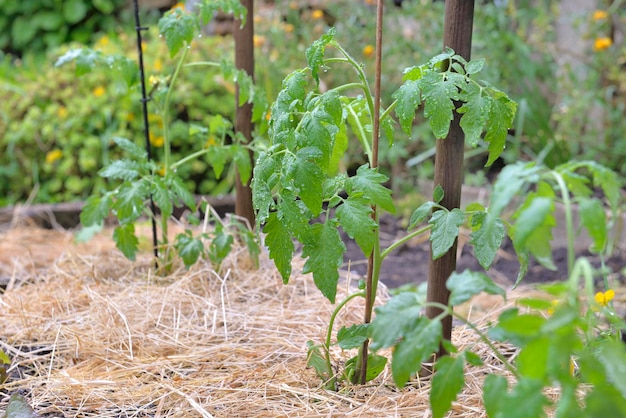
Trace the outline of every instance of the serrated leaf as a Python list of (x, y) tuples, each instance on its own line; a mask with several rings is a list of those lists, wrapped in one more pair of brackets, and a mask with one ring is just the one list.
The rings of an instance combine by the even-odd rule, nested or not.
[(116, 199), (112, 206), (113, 209), (120, 222), (125, 223), (134, 221), (140, 216), (141, 216), (145, 209), (145, 199), (147, 199), (149, 195), (149, 189), (144, 181), (137, 181), (135, 182), (125, 182), (121, 185), (120, 185), (116, 194)]
[(391, 213), (395, 213), (395, 207), (391, 195), (391, 191), (382, 184), (388, 180), (386, 176), (380, 173), (375, 169), (369, 168), (366, 163), (357, 169), (356, 175), (348, 179), (348, 193), (351, 194), (357, 192), (362, 193), (362, 197), (372, 204), (378, 206)]
[(235, 19), (241, 20), (242, 28), (245, 23), (247, 16), (247, 8), (243, 6), (239, 0), (201, 0), (203, 1), (196, 2), (194, 11), (198, 13), (204, 25), (208, 24), (208, 22), (214, 18), (217, 12), (222, 12), (228, 15), (232, 14)]
[(398, 101), (395, 110), (396, 116), (398, 117), (401, 127), (407, 135), (411, 134), (412, 125), (415, 117), (416, 109), (421, 105), (421, 90), (419, 81), (407, 80), (397, 91), (393, 93), (392, 97)]
[(489, 417), (494, 418), (505, 418), (504, 414), (508, 406), (506, 397), (508, 392), (508, 382), (504, 376), (493, 374), (489, 374), (485, 379), (483, 389), (483, 399), (486, 411)]
[(340, 329), (337, 334), (337, 344), (342, 350), (346, 350), (355, 348), (359, 348), (368, 337), (368, 324), (355, 324), (347, 328), (345, 326)]
[(243, 184), (248, 184), (251, 177), (252, 169), (252, 157), (248, 149), (242, 146), (238, 145), (232, 145), (233, 160), (236, 165), (237, 171)]
[(518, 105), (505, 95), (500, 92), (491, 102), (491, 106), (489, 111), (489, 115), (486, 127), (486, 134), (484, 139), (488, 144), (489, 155), (488, 160), (485, 166), (490, 166), (502, 153), (506, 145), (506, 138), (508, 134), (508, 130), (512, 125)]
[(313, 273), (314, 282), (323, 295), (328, 298), (331, 303), (335, 303), (335, 299), (339, 275), (339, 269), (343, 263), (343, 255), (346, 250), (345, 246), (334, 223), (330, 220), (322, 224), (316, 224), (312, 225), (309, 231), (308, 238), (303, 244), (302, 257), (308, 258), (303, 268), (303, 273)]
[(490, 112), (492, 101), (491, 97), (482, 94), (482, 90), (477, 88), (464, 90), (464, 93), (470, 92), (473, 94), (463, 94), (463, 100), (466, 102), (456, 111), (463, 115), (460, 120), (460, 125), (465, 135), (466, 140), (471, 146), (475, 147), (479, 142)]
[(108, 216), (113, 203), (110, 193), (107, 193), (102, 196), (92, 195), (86, 201), (85, 205), (82, 209), (80, 215), (80, 220), (83, 226), (90, 226), (96, 224), (101, 224)]
[(138, 240), (135, 234), (135, 228), (133, 223), (126, 223), (115, 228), (113, 236), (116, 246), (129, 260), (134, 261), (136, 254), (138, 250)]
[(202, 241), (193, 237), (190, 231), (186, 233), (178, 234), (176, 238), (175, 247), (185, 266), (187, 268), (195, 264), (204, 251), (204, 246)]
[(269, 215), (270, 208), (274, 205), (274, 201), (271, 188), (268, 182), (270, 177), (280, 170), (279, 164), (272, 154), (268, 154), (267, 152), (263, 152), (259, 157), (254, 167), (253, 173), (254, 173), (251, 184), (253, 205), (257, 213), (257, 220), (259, 224), (263, 224)]
[(297, 199), (296, 195), (289, 189), (283, 189), (280, 196), (277, 207), (278, 216), (281, 221), (289, 231), (292, 234), (301, 242), (305, 241), (309, 228), (309, 222), (313, 216), (300, 199)]
[(442, 326), (440, 321), (436, 320), (430, 320), (424, 317), (421, 317), (416, 327), (408, 333), (396, 346), (392, 356), (392, 364), (391, 366), (394, 382), (401, 390), (408, 381), (412, 375), (421, 369), (421, 364), (432, 356), (432, 354), (438, 350), (442, 336)]
[(173, 211), (173, 206), (171, 198), (169, 189), (161, 178), (155, 175), (152, 179), (152, 187), (151, 191), (154, 202), (161, 212), (161, 216), (168, 218), (172, 215)]
[(484, 66), (485, 62), (485, 60), (481, 58), (481, 59), (472, 60), (468, 62), (465, 66), (465, 70), (468, 75), (475, 74), (481, 71)]
[(332, 27), (327, 33), (323, 35), (310, 46), (306, 49), (305, 53), (307, 60), (308, 66), (315, 81), (319, 85), (319, 69), (323, 64), (324, 53), (327, 45), (334, 40), (336, 30)]
[(337, 175), (339, 171), (340, 165), (343, 158), (346, 153), (348, 146), (348, 138), (347, 129), (345, 124), (341, 124), (339, 130), (334, 138), (333, 147), (331, 151), (330, 158), (326, 172), (326, 175), (331, 177)]
[(459, 233), (459, 227), (464, 223), (464, 213), (455, 207), (452, 211), (442, 210), (435, 211), (428, 223), (432, 226), (430, 237), (432, 247), (433, 259), (436, 259), (444, 255), (453, 245)]
[(459, 100), (458, 88), (453, 80), (449, 77), (436, 72), (429, 72), (419, 82), (422, 93), (424, 104), (424, 114), (429, 121), (430, 126), (436, 138), (440, 139), (444, 138), (448, 135), (450, 124), (453, 118), (453, 111), (455, 107), (453, 100)]
[(579, 203), (579, 213), (582, 225), (586, 228), (593, 241), (591, 248), (591, 251), (596, 252), (600, 252), (604, 250), (607, 242), (608, 235), (606, 219), (606, 214), (601, 202), (597, 199), (581, 199)]
[(492, 263), (498, 250), (501, 246), (506, 233), (504, 225), (500, 218), (496, 218), (488, 212), (482, 212), (472, 215), (472, 228), (479, 224), (479, 228), (470, 233), (471, 238), (470, 243), (475, 247), (475, 256), (481, 266), (486, 270), (490, 268)]
[(413, 212), (410, 219), (408, 230), (412, 229), (418, 224), (425, 220), (432, 212), (432, 208), (434, 207), (435, 203), (430, 201), (424, 203)]
[(167, 175), (165, 181), (172, 194), (181, 202), (185, 204), (192, 212), (196, 212), (197, 209), (195, 199), (192, 193), (189, 191), (181, 178), (170, 171)]
[(369, 257), (373, 249), (376, 240), (375, 231), (377, 224), (371, 216), (373, 212), (372, 208), (368, 204), (368, 202), (361, 198), (355, 198), (350, 196), (336, 209), (336, 215), (341, 226), (348, 235), (348, 236), (356, 241), (366, 257)]
[(536, 181), (538, 169), (531, 164), (519, 163), (506, 165), (498, 176), (491, 195), (491, 202), (489, 207), (489, 211), (494, 217), (498, 217), (509, 204), (515, 195), (519, 193), (527, 182)]
[(219, 265), (230, 253), (234, 240), (234, 236), (224, 231), (223, 228), (217, 228), (215, 231), (215, 235), (211, 241), (209, 247), (209, 257), (212, 262)]
[(132, 157), (138, 159), (147, 159), (147, 154), (144, 148), (143, 148), (126, 138), (115, 136), (117, 137), (113, 137), (113, 141), (124, 151), (128, 153)]
[(67, 52), (56, 60), (55, 66), (59, 66), (64, 65), (75, 60), (76, 65), (75, 70), (77, 76), (81, 76), (88, 73), (99, 64), (103, 62), (102, 53), (89, 48), (81, 48), (77, 49), (74, 49)]
[(481, 272), (475, 272), (466, 269), (461, 273), (453, 272), (448, 279), (445, 286), (450, 290), (449, 305), (454, 306), (461, 304), (482, 292), (494, 295), (499, 295), (505, 298), (507, 292), (492, 281), (487, 275)]
[(318, 216), (322, 210), (323, 196), (323, 183), (325, 176), (322, 170), (316, 161), (320, 154), (319, 150), (313, 147), (308, 147), (299, 150), (287, 168), (288, 175), (290, 175), (301, 199), (314, 216)]
[(216, 178), (221, 178), (226, 162), (231, 159), (231, 148), (226, 146), (211, 146), (207, 151), (207, 158), (212, 167), (215, 174)]
[(125, 160), (116, 160), (99, 171), (99, 176), (106, 178), (119, 179), (127, 181), (131, 181), (137, 179), (140, 175), (141, 165), (137, 161)]
[(291, 236), (288, 230), (275, 212), (271, 212), (268, 217), (263, 232), (266, 233), (265, 244), (268, 247), (270, 259), (274, 260), (275, 265), (280, 273), (284, 283), (287, 284), (289, 280), (291, 272), (291, 263), (295, 249)]
[(488, 336), (498, 341), (508, 341), (517, 346), (521, 347), (540, 336), (541, 329), (547, 320), (541, 316), (533, 314), (519, 314), (518, 308), (515, 308), (504, 311), (500, 316), (497, 325), (488, 330)]
[(375, 308), (376, 315), (373, 320), (369, 328), (370, 335), (372, 342), (370, 346), (373, 351), (392, 346), (415, 328), (422, 316), (423, 304), (425, 301), (421, 299), (419, 294), (415, 292), (403, 292), (391, 298), (385, 305)]
[(432, 382), (432, 388), (429, 396), (432, 413), (433, 418), (443, 418), (450, 409), (452, 403), (457, 397), (464, 385), (464, 371), (465, 359), (464, 355), (459, 355), (454, 357), (446, 356), (442, 357), (437, 361), (435, 366), (436, 372), (433, 377)]
[(169, 11), (159, 20), (158, 25), (159, 33), (164, 37), (170, 53), (170, 58), (172, 58), (186, 45), (190, 45), (195, 35), (197, 26), (197, 22), (194, 15), (186, 12), (180, 8), (176, 8)]

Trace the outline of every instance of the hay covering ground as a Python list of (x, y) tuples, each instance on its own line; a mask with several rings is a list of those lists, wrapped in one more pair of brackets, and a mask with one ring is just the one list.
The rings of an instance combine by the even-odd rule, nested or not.
[[(365, 387), (345, 387), (337, 393), (322, 390), (313, 370), (306, 369), (306, 340), (322, 341), (332, 307), (315, 287), (310, 277), (300, 274), (302, 262), (295, 259), (293, 281), (286, 287), (265, 253), (257, 270), (242, 249), (236, 249), (217, 273), (210, 264), (200, 263), (188, 271), (181, 268), (165, 278), (154, 276), (150, 256), (144, 255), (135, 262), (128, 261), (112, 246), (109, 230), (87, 244), (75, 245), (69, 232), (16, 227), (0, 233), (0, 274), (9, 284), (0, 299), (1, 336), (0, 346), (12, 359), (10, 378), (0, 394), (0, 412), (5, 408), (9, 393), (21, 391), (41, 416), (70, 417), (326, 417), (345, 416), (380, 417), (430, 417), (428, 405), (429, 380), (413, 382), (402, 391), (395, 390), (388, 368), (378, 379)], [(474, 345), (485, 361), (485, 367), (467, 369), (467, 386), (455, 404), (450, 417), (483, 417), (481, 384), (486, 373), (503, 371), (501, 366), (471, 331), (457, 326), (453, 339), (458, 346)], [(499, 299), (487, 298), (468, 308), (477, 317), (494, 318), (503, 307)], [(355, 301), (342, 313), (337, 327), (361, 322), (361, 301)], [(336, 363), (354, 355), (336, 350), (333, 357)], [(342, 283), (337, 300), (347, 293), (348, 279)], [(388, 296), (383, 286), (378, 302), (383, 302)]]

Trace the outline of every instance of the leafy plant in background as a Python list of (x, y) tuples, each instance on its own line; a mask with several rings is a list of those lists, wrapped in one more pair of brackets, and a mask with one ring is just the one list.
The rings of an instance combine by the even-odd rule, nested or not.
[(117, 24), (117, 15), (125, 4), (125, 0), (70, 0), (62, 1), (44, 0), (36, 2), (26, 2), (18, 0), (4, 0), (0, 6), (0, 27), (4, 28), (0, 36), (0, 50), (14, 54), (21, 55), (27, 52), (31, 54), (44, 51), (70, 41), (89, 42), (92, 38), (94, 33), (113, 30)]
[[(339, 227), (356, 242), (366, 257), (373, 256), (372, 286), (349, 296), (335, 308), (324, 344), (309, 346), (309, 364), (314, 366), (328, 388), (337, 388), (337, 379), (332, 369), (329, 352), (334, 317), (348, 301), (358, 296), (375, 295), (381, 262), (397, 246), (429, 230), (436, 257), (440, 257), (452, 246), (465, 215), (460, 211), (438, 210), (427, 227), (414, 230), (417, 223), (427, 216), (443, 196), (441, 188), (436, 190), (437, 200), (414, 214), (409, 235), (382, 251), (378, 233), (378, 208), (392, 213), (395, 209), (390, 190), (383, 185), (388, 179), (374, 168), (372, 131), (374, 110), (373, 99), (362, 67), (335, 39), (333, 29), (306, 50), (308, 67), (291, 73), (286, 79), (271, 112), (269, 149), (259, 156), (253, 178), (253, 197), (259, 223), (264, 223), (265, 243), (285, 283), (289, 280), (295, 249), (292, 238), (302, 243), (302, 256), (307, 259), (303, 272), (312, 274), (317, 287), (334, 304), (345, 246), (340, 237)], [(482, 59), (468, 62), (449, 49), (423, 65), (406, 69), (404, 76), (405, 83), (393, 94), (396, 100), (381, 113), (381, 125), (393, 142), (393, 122), (390, 115), (394, 109), (404, 130), (409, 132), (417, 109), (423, 101), (425, 115), (436, 137), (443, 138), (447, 135), (455, 107), (453, 100), (463, 101), (461, 124), (471, 144), (476, 146), (484, 130), (491, 164), (504, 149), (507, 130), (513, 120), (516, 105), (502, 92), (475, 78), (484, 65)], [(504, 235), (493, 236), (488, 233), (498, 229), (502, 222), (483, 219), (475, 225), (485, 225), (474, 241), (482, 266), (489, 267)], [(347, 146), (348, 126), (358, 139), (370, 162), (358, 168), (355, 175), (350, 177), (339, 170), (339, 160)], [(318, 88), (320, 75), (327, 72), (331, 65), (345, 64), (356, 72), (358, 80), (321, 92)], [(354, 381), (359, 374), (360, 356), (369, 356), (367, 378), (373, 379), (384, 367), (385, 359), (373, 354), (361, 353), (347, 362), (345, 376)], [(338, 344), (344, 349), (357, 347), (367, 339), (367, 323), (339, 331)], [(334, 47), (339, 57), (325, 58), (326, 47)], [(360, 95), (346, 95), (355, 89)], [(309, 89), (311, 78), (315, 83), (313, 89)]]
[[(173, 249), (178, 253), (187, 267), (195, 263), (205, 252), (203, 239), (210, 239), (207, 256), (218, 264), (229, 253), (234, 234), (241, 237), (247, 245), (252, 255), (258, 255), (259, 250), (251, 230), (234, 221), (227, 227), (218, 221), (211, 237), (206, 233), (194, 237), (190, 229), (178, 235), (172, 247), (169, 242), (168, 223), (176, 206), (188, 207), (193, 214), (197, 211), (194, 196), (186, 189), (183, 178), (177, 173), (179, 168), (204, 155), (210, 162), (217, 177), (221, 175), (228, 160), (233, 160), (237, 164), (243, 181), (249, 179), (252, 170), (248, 158), (248, 148), (240, 143), (229, 122), (219, 116), (214, 116), (208, 126), (191, 125), (189, 134), (193, 138), (199, 138), (200, 149), (176, 161), (172, 161), (170, 128), (171, 97), (176, 90), (176, 83), (186, 63), (192, 42), (198, 33), (199, 25), (198, 17), (206, 24), (215, 11), (216, 3), (205, 2), (198, 5), (199, 11), (198, 16), (184, 11), (180, 8), (174, 8), (159, 21), (159, 29), (169, 49), (171, 58), (178, 56), (177, 65), (171, 77), (151, 78), (151, 95), (161, 119), (163, 156), (160, 162), (149, 160), (146, 151), (127, 138), (114, 138), (115, 143), (127, 153), (127, 158), (114, 161), (99, 172), (102, 177), (122, 182), (114, 190), (90, 196), (81, 212), (81, 222), (86, 226), (101, 225), (111, 211), (119, 221), (113, 237), (119, 249), (130, 259), (134, 259), (139, 247), (135, 224), (142, 215), (150, 214), (145, 201), (151, 198), (160, 212), (161, 246), (160, 267), (166, 271), (171, 267)], [(133, 85), (136, 72), (125, 57), (105, 55), (93, 50), (83, 48), (69, 51), (57, 61), (57, 66), (75, 60), (77, 74), (82, 74), (100, 66), (112, 68), (121, 73), (128, 84)], [(254, 86), (243, 72), (235, 71), (229, 63), (204, 63), (189, 64), (216, 66), (239, 83), (241, 87), (240, 101), (244, 103), (253, 99)], [(239, 14), (245, 13), (238, 1), (218, 4), (222, 7), (229, 7)], [(231, 144), (226, 143), (226, 137), (234, 139)], [(257, 120), (265, 113), (257, 112)]]

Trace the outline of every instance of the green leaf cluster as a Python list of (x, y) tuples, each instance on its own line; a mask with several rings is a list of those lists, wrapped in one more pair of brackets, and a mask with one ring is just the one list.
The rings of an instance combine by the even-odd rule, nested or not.
[(518, 105), (504, 93), (482, 80), (477, 80), (476, 76), (483, 68), (484, 60), (476, 60), (468, 62), (448, 48), (445, 52), (434, 57), (427, 64), (406, 69), (403, 78), (404, 82), (392, 96), (398, 101), (395, 110), (401, 126), (410, 135), (417, 108), (423, 105), (424, 113), (436, 138), (446, 138), (455, 112), (461, 114), (460, 125), (465, 134), (466, 142), (475, 147), (482, 140), (488, 144), (489, 157), (486, 166), (490, 165), (498, 158), (505, 148), (508, 129), (512, 126)]

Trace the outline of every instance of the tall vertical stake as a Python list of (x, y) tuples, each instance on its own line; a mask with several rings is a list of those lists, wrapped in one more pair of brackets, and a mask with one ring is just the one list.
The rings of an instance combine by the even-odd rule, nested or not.
[[(142, 95), (141, 101), (142, 103), (143, 119), (145, 139), (145, 146), (148, 160), (152, 160), (151, 146), (149, 138), (149, 128), (147, 102), (150, 100), (147, 96), (145, 84), (145, 79), (142, 44), (142, 38), (141, 31), (149, 29), (146, 27), (141, 27), (140, 22), (138, 0), (133, 0), (134, 5), (135, 23), (136, 24), (135, 28), (137, 36), (137, 44)], [(152, 226), (153, 245), (156, 267), (158, 269), (158, 256), (159, 258), (157, 231), (156, 220), (156, 207), (151, 193), (150, 195), (150, 206)]]
[[(235, 57), (235, 62), (236, 68), (244, 70), (250, 77), (254, 77), (254, 46), (253, 42), (254, 24), (254, 0), (242, 0), (241, 3), (247, 10), (245, 25), (241, 26), (241, 20), (236, 19), (234, 23)], [(252, 194), (249, 180), (246, 185), (242, 182), (238, 169), (236, 175), (236, 195), (235, 214), (248, 220), (250, 227), (254, 229), (255, 221), (255, 216), (252, 201)], [(240, 84), (238, 83), (236, 89), (236, 108), (235, 131), (240, 133), (245, 137), (247, 142), (250, 142), (252, 138), (252, 103), (246, 103), (242, 106), (239, 106)], [(249, 151), (249, 157), (252, 164), (252, 151)]]
[[(464, 146), (465, 139), (464, 134), (459, 124), (461, 115), (454, 111), (454, 118), (451, 124), (448, 136), (444, 139), (437, 140), (436, 147), (434, 185), (440, 185), (445, 192), (441, 205), (450, 210), (460, 206), (463, 172)], [(475, 0), (445, 0), (444, 48), (449, 47), (467, 60), (470, 61), (474, 6)], [(444, 305), (448, 304), (449, 292), (446, 286), (446, 282), (450, 275), (456, 270), (457, 240), (446, 254), (436, 260), (432, 260), (432, 245), (429, 266), (427, 297), (428, 302), (437, 302)], [(452, 317), (448, 316), (442, 320), (444, 339), (451, 340)], [(426, 311), (427, 318), (434, 318), (442, 312), (439, 308), (428, 307)], [(438, 353), (438, 357), (447, 354), (442, 345)]]

